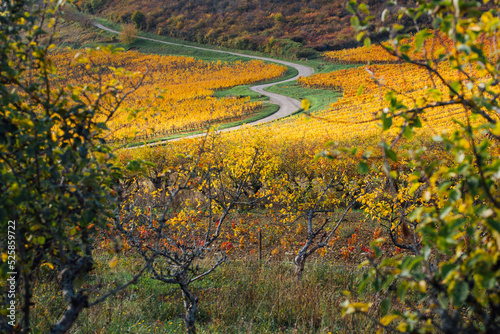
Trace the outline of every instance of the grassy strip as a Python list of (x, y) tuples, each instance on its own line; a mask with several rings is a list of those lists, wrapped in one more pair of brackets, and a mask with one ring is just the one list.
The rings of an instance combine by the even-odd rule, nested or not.
[[(289, 96), (298, 100), (308, 99), (311, 104), (311, 106), (308, 112), (322, 111), (328, 109), (331, 103), (335, 102), (342, 97), (342, 94), (326, 89), (312, 88), (302, 87), (296, 82), (289, 82), (287, 83), (277, 84), (267, 89), (267, 91), (275, 93)], [(339, 70), (346, 69), (358, 66), (358, 65), (331, 64), (318, 61), (309, 61), (316, 64), (314, 66), (318, 71), (317, 73), (327, 73)], [(304, 110), (301, 109), (289, 116), (301, 114)]]
[[(250, 117), (235, 122), (223, 124), (213, 129), (216, 130), (221, 130), (233, 127), (239, 126), (253, 122), (269, 116), (275, 113), (279, 110), (279, 106), (274, 104), (265, 104), (262, 111)], [(179, 138), (205, 133), (208, 131), (206, 130), (200, 130), (196, 131), (178, 134), (166, 137), (157, 138), (145, 141), (141, 141), (132, 143), (124, 144), (117, 147), (118, 148), (129, 148), (137, 146), (145, 145), (163, 141), (166, 141)]]
[[(201, 47), (214, 50), (220, 50), (239, 53), (248, 55), (252, 55), (272, 58), (287, 61), (291, 61), (295, 63), (311, 67), (314, 69), (314, 73), (322, 73), (331, 72), (343, 68), (355, 67), (360, 65), (343, 65), (335, 64), (325, 61), (321, 56), (315, 59), (299, 60), (282, 57), (275, 57), (265, 53), (257, 51), (233, 49), (206, 44), (201, 44), (165, 36), (140, 31), (139, 36), (190, 46)], [(235, 61), (237, 60), (248, 61), (248, 58), (224, 54), (217, 54), (207, 51), (192, 49), (188, 51), (184, 48), (172, 46), (170, 50), (176, 54), (188, 56), (192, 56), (196, 58), (207, 60)], [(97, 17), (93, 17), (94, 20), (108, 27), (117, 31), (121, 31), (122, 26), (109, 20)], [(149, 52), (148, 49), (153, 50), (156, 48), (147, 44), (136, 44), (139, 40), (130, 45), (120, 45), (126, 49), (135, 46), (140, 47), (144, 45), (145, 50), (141, 50), (141, 52)], [(152, 53), (158, 53), (155, 51), (149, 51)]]
[(333, 91), (329, 90), (319, 89), (305, 88), (301, 86), (296, 82), (290, 82), (286, 83), (278, 84), (267, 89), (267, 91), (280, 94), (289, 96), (298, 100), (307, 99), (312, 104), (308, 112), (312, 112), (324, 110), (328, 108), (330, 104), (337, 101), (342, 95)]
[[(293, 265), (278, 262), (261, 264), (257, 261), (239, 261), (226, 263), (202, 280), (192, 284), (195, 295), (201, 298), (196, 316), (198, 333), (331, 333), (348, 331), (358, 333), (364, 332), (370, 320), (365, 317), (357, 316), (344, 319), (340, 316), (341, 303), (345, 298), (343, 291), (350, 290), (354, 299), (357, 295), (356, 288), (362, 276), (362, 272), (354, 267), (337, 266), (330, 263), (308, 263), (302, 282), (297, 283), (294, 278)], [(71, 333), (81, 333), (88, 329), (100, 329), (107, 333), (181, 333), (185, 331), (181, 316), (183, 312), (182, 297), (177, 286), (162, 283), (144, 275), (137, 283), (111, 297), (104, 303), (83, 311)], [(94, 275), (85, 278), (85, 282), (94, 284), (99, 282), (103, 292), (112, 289), (115, 285), (130, 279), (133, 271), (141, 265), (141, 261), (131, 255), (127, 256), (120, 255), (118, 265), (111, 270), (107, 264), (112, 255), (102, 254), (96, 258), (96, 270)], [(50, 323), (59, 316), (61, 297), (52, 292), (53, 283), (40, 280), (35, 290), (35, 302), (38, 307), (34, 309), (34, 318), (35, 327), (42, 332), (46, 332)]]
[(355, 65), (349, 64), (340, 64), (328, 62), (322, 59), (322, 58), (320, 59), (315, 59), (307, 61), (307, 66), (314, 68), (314, 72), (315, 74), (322, 73), (327, 73), (339, 70), (351, 68), (361, 66), (356, 64)]
[[(216, 52), (212, 52), (208, 50), (202, 50), (185, 47), (186, 46), (200, 47), (212, 50), (234, 52), (247, 54), (251, 54), (249, 53), (234, 49), (221, 48), (211, 45), (207, 45), (195, 43), (145, 32), (139, 31), (138, 36), (145, 37), (161, 41), (179, 44), (182, 45), (176, 45), (162, 44), (152, 41), (140, 39), (136, 39), (132, 44), (125, 44), (117, 43), (116, 45), (125, 49), (138, 48), (142, 53), (161, 54), (188, 56), (207, 61), (224, 61), (231, 62), (240, 61), (245, 62), (251, 60), (251, 58), (244, 57)], [(123, 26), (102, 18), (94, 17), (95, 21), (100, 23), (107, 27), (120, 32)], [(103, 31), (104, 34), (108, 34), (114, 36), (118, 35), (104, 31)], [(260, 56), (268, 56), (264, 54), (257, 54)]]
[(215, 91), (213, 95), (218, 98), (223, 98), (227, 96), (248, 96), (250, 97), (250, 101), (254, 102), (261, 101), (268, 101), (269, 97), (260, 94), (249, 89), (253, 84), (251, 85), (242, 85), (233, 87), (229, 89), (217, 91)]

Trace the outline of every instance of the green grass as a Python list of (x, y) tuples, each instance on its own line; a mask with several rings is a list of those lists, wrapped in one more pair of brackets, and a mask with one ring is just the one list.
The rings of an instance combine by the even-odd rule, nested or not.
[(359, 65), (337, 64), (328, 62), (322, 59), (322, 58), (320, 59), (313, 59), (305, 61), (298, 61), (297, 63), (306, 65), (311, 67), (314, 69), (314, 73), (327, 73), (339, 70), (351, 68), (361, 66)]
[[(313, 112), (325, 110), (330, 106), (330, 104), (335, 102), (342, 97), (342, 94), (331, 90), (311, 88), (302, 87), (295, 81), (293, 82), (283, 83), (270, 87), (267, 91), (289, 96), (299, 100), (308, 99), (311, 104), (311, 106), (308, 112)], [(315, 70), (315, 73), (327, 73), (343, 69), (346, 69), (358, 66), (359, 65), (353, 65), (333, 64), (318, 60), (309, 60), (307, 66), (312, 66)], [(301, 109), (299, 113), (304, 112)]]
[[(250, 58), (203, 50), (189, 48), (178, 45), (169, 45), (141, 39), (136, 39), (132, 44), (125, 44), (116, 43), (116, 47), (121, 47), (126, 50), (132, 48), (139, 48), (139, 52), (150, 54), (163, 54), (185, 56), (189, 56), (206, 61), (221, 61), (225, 62), (246, 61), (252, 60)], [(139, 36), (150, 38), (162, 41), (175, 43), (187, 46), (201, 47), (214, 50), (221, 50), (249, 54), (249, 53), (233, 49), (221, 48), (211, 45), (204, 45), (187, 41), (140, 31)], [(105, 19), (94, 17), (94, 20), (108, 27), (117, 31), (121, 31), (122, 26)], [(103, 31), (102, 33), (109, 36), (118, 36), (115, 34)], [(101, 29), (95, 28), (94, 29), (99, 31)], [(263, 53), (258, 55), (266, 56)]]
[(302, 87), (296, 82), (288, 82), (286, 83), (278, 84), (267, 89), (267, 91), (280, 94), (289, 96), (294, 98), (298, 100), (308, 99), (311, 104), (311, 106), (308, 112), (313, 112), (327, 109), (330, 104), (338, 100), (342, 95), (336, 92), (330, 90), (318, 89), (306, 88)]
[(214, 92), (214, 96), (220, 98), (228, 96), (249, 96), (251, 99), (251, 101), (268, 101), (269, 99), (268, 97), (260, 94), (251, 90), (248, 88), (254, 85), (241, 85), (226, 90), (222, 90)]
[[(345, 298), (342, 291), (351, 290), (354, 299), (357, 294), (355, 288), (359, 283), (361, 273), (358, 269), (326, 263), (309, 263), (302, 281), (298, 284), (294, 278), (294, 268), (290, 263), (278, 262), (260, 264), (256, 261), (232, 261), (225, 264), (202, 280), (192, 284), (193, 293), (200, 298), (196, 319), (199, 333), (317, 333), (360, 331), (366, 328), (369, 320), (357, 316), (343, 319), (340, 312), (342, 302)], [(106, 333), (181, 333), (185, 331), (181, 316), (183, 309), (181, 294), (177, 286), (162, 283), (151, 278), (146, 274), (141, 277), (138, 283), (109, 298), (103, 303), (89, 309), (84, 310), (69, 333), (93, 333), (97, 328)], [(141, 261), (132, 256), (120, 256), (119, 264), (111, 270), (107, 265), (111, 255), (105, 254), (98, 257), (95, 273), (85, 279), (86, 284), (95, 284), (99, 282), (102, 293), (131, 278), (131, 271), (137, 270), (141, 265)], [(63, 304), (60, 296), (54, 296), (53, 283), (40, 281), (35, 289), (34, 325), (43, 332), (59, 317)], [(92, 294), (91, 301), (98, 297), (98, 292)]]

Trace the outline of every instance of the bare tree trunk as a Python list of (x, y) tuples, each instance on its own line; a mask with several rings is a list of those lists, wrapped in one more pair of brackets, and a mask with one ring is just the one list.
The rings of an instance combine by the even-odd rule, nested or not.
[(75, 297), (73, 297), (62, 317), (60, 319), (52, 328), (49, 333), (52, 334), (62, 334), (66, 333), (72, 326), (83, 309), (88, 306), (88, 301), (87, 297), (79, 294)]
[(299, 252), (299, 255), (295, 258), (294, 263), (295, 261), (295, 274), (297, 282), (299, 282), (302, 278), (304, 270), (306, 259), (306, 258), (305, 254), (300, 254)]
[(186, 327), (186, 334), (196, 334), (195, 321), (195, 314), (197, 309), (198, 299), (188, 290), (187, 286), (181, 285), (182, 294), (184, 299), (184, 305), (185, 313), (184, 320)]
[(63, 298), (67, 305), (67, 309), (57, 323), (53, 326), (49, 332), (51, 334), (62, 334), (67, 332), (72, 326), (83, 309), (88, 307), (88, 298), (80, 292), (75, 292), (74, 280), (80, 275), (84, 275), (92, 270), (93, 262), (92, 258), (89, 256), (84, 256), (75, 261), (74, 266), (65, 269), (60, 273), (61, 279), (61, 285)]

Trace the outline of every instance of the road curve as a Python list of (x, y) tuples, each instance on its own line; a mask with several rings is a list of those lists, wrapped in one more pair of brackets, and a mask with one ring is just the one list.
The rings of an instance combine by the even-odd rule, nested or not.
[[(312, 75), (315, 71), (310, 67), (286, 61), (265, 57), (242, 54), (228, 51), (218, 50), (163, 41), (145, 37), (137, 36), (137, 38), (165, 44), (179, 46), (213, 52), (227, 54), (272, 62), (292, 67), (298, 71), (298, 75), (292, 78), (286, 80), (270, 83), (257, 85), (249, 87), (251, 90), (265, 96), (269, 97), (271, 101), (279, 106), (279, 110), (271, 115), (256, 121), (246, 124), (249, 125), (255, 125), (275, 120), (289, 115), (298, 110), (301, 106), (301, 102), (290, 97), (265, 91), (265, 89), (274, 85), (297, 80), (299, 76), (304, 77)], [(119, 32), (93, 21), (93, 25), (98, 28), (109, 32), (119, 34)], [(218, 131), (223, 132), (239, 129), (242, 126), (235, 126)], [(176, 139), (192, 138), (204, 135), (203, 133), (198, 135), (192, 135)]]

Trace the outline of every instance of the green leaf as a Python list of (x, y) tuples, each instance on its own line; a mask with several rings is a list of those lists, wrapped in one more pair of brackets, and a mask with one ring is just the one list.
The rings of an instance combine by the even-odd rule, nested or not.
[(449, 84), (450, 92), (449, 91), (450, 96), (454, 96), (458, 94), (460, 92), (461, 88), (461, 83), (457, 81), (453, 81), (453, 82)]
[(398, 286), (397, 293), (398, 297), (400, 301), (403, 301), (405, 298), (407, 290), (407, 286), (406, 282), (400, 282), (402, 283)]
[(405, 28), (404, 27), (404, 26), (400, 24), (395, 24), (394, 23), (393, 28), (395, 31), (399, 31)]
[(450, 274), (458, 268), (459, 267), (455, 264), (451, 263), (445, 263), (441, 268), (441, 277), (443, 280), (447, 278)]
[(460, 305), (466, 300), (469, 293), (469, 288), (467, 283), (463, 281), (461, 281), (456, 284), (452, 293), (452, 295), (455, 305), (458, 306)]
[(358, 172), (361, 174), (365, 174), (369, 172), (369, 167), (366, 162), (360, 161), (357, 167)]
[(356, 1), (352, 0), (353, 1), (349, 1), (348, 5), (347, 3), (347, 7), (348, 11), (352, 14), (355, 14), (356, 12), (356, 3), (357, 5)]
[(419, 220), (420, 219), (422, 214), (424, 211), (424, 207), (419, 207), (409, 213), (408, 218), (411, 221)]
[(381, 256), (382, 255), (382, 251), (378, 246), (374, 245), (372, 247), (375, 253), (375, 255), (377, 258)]
[(356, 39), (358, 42), (361, 41), (362, 38), (364, 37), (365, 33), (366, 32), (362, 31), (361, 32), (357, 34)]
[(488, 218), (487, 221), (487, 225), (491, 228), (500, 233), (500, 222), (497, 221), (497, 220), (490, 218)]
[(447, 214), (450, 214), (453, 208), (451, 205), (446, 205), (448, 206), (445, 206), (441, 212), (440, 211), (439, 218), (442, 219), (447, 218), (445, 217), (449, 215)]
[(388, 312), (390, 308), (391, 304), (391, 303), (390, 299), (383, 299), (380, 306), (380, 312), (381, 316), (385, 316)]
[(461, 192), (457, 189), (452, 189), (449, 194), (449, 200), (453, 202), (455, 202), (459, 200), (461, 196)]
[(413, 136), (413, 131), (411, 127), (407, 126), (406, 126), (404, 130), (403, 134), (406, 139), (411, 140)]
[(369, 14), (369, 12), (368, 5), (364, 3), (360, 3), (362, 4), (359, 4), (358, 9), (362, 11), (363, 13), (368, 14)]
[(383, 126), (383, 130), (385, 131), (391, 128), (392, 124), (392, 118), (390, 117), (385, 116), (385, 114), (383, 114), (382, 119)]
[(140, 161), (136, 160), (132, 160), (134, 161), (129, 161), (126, 167), (126, 169), (133, 172), (141, 170), (142, 165)]
[(423, 127), (422, 126), (422, 125), (421, 121), (419, 117), (416, 117), (411, 123), (412, 127), (419, 128)]
[(393, 161), (393, 162), (397, 162), (398, 159), (396, 153), (392, 150), (388, 148), (386, 148), (385, 151), (386, 157)]
[(358, 96), (360, 96), (362, 94), (364, 87), (364, 85), (362, 85), (358, 88), (357, 95)]
[(369, 48), (371, 44), (371, 39), (368, 37), (367, 36), (364, 40), (364, 43), (365, 47)]
[(415, 52), (420, 52), (421, 49), (422, 51), (422, 46), (424, 43), (424, 38), (426, 37), (427, 29), (424, 29), (415, 34)]
[(350, 21), (351, 21), (352, 28), (353, 27), (356, 31), (359, 27), (359, 21), (358, 17), (354, 16), (352, 16)]
[(406, 54), (402, 53), (404, 54), (401, 54), (401, 58), (405, 61), (407, 62), (411, 62), (411, 61), (410, 57)]

